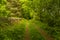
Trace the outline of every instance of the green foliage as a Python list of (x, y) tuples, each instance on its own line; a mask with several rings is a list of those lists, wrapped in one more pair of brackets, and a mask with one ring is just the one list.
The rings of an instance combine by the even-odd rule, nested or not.
[[(31, 22), (33, 23), (34, 22), (34, 23), (36, 23), (36, 25), (41, 26), (41, 28), (43, 28), (44, 30), (46, 30), (49, 35), (53, 36), (55, 38), (55, 40), (60, 40), (60, 38), (59, 38), (60, 36), (59, 35), (60, 32), (59, 32), (60, 30), (59, 29), (60, 29), (60, 0), (0, 0), (0, 27), (7, 27), (7, 26), (11, 26), (11, 24), (9, 24), (10, 23), (8, 19), (9, 17), (18, 17), (18, 18), (22, 18), (24, 20), (21, 22), (23, 24), (24, 23), (25, 24), (26, 20), (32, 20), (30, 21)], [(13, 40), (14, 39), (14, 40), (18, 40), (20, 37), (17, 36), (21, 34), (19, 34), (20, 32), (17, 32), (21, 30), (16, 30), (15, 28), (14, 31), (7, 31), (8, 34), (8, 37), (6, 36), (6, 34), (3, 33), (2, 35), (2, 31), (0, 35), (0, 40), (4, 40), (5, 39), (5, 40), (9, 40), (9, 39)], [(23, 30), (22, 30), (21, 33), (24, 33), (22, 32)], [(16, 24), (14, 26), (17, 26)], [(34, 34), (33, 36), (36, 35)], [(30, 32), (33, 33), (33, 32)], [(16, 39), (13, 38), (16, 38)], [(34, 38), (31, 38), (34, 39)], [(18, 25), (20, 27), (20, 26)], [(9, 33), (9, 32), (11, 32)], [(10, 37), (12, 37), (10, 38)], [(2, 39), (2, 38), (4, 38)], [(33, 22), (32, 21), (33, 21)], [(22, 26), (21, 27), (22, 27)], [(32, 30), (32, 29), (31, 29)], [(35, 30), (34, 30), (35, 31)], [(16, 32), (15, 32), (16, 31)], [(36, 33), (36, 32), (35, 32)], [(17, 35), (18, 34), (18, 35)], [(40, 36), (39, 36), (40, 37)], [(5, 38), (6, 37), (6, 38)], [(9, 38), (8, 37), (9, 37)], [(12, 39), (11, 38), (12, 38)], [(43, 39), (42, 39), (43, 40)]]
[(8, 13), (8, 10), (6, 10), (6, 0), (1, 0), (3, 1), (0, 1), (1, 2), (0, 7), (0, 17), (7, 17)]
[(25, 28), (25, 25), (23, 24), (19, 24), (21, 25), (17, 25), (9, 26), (8, 28), (8, 25), (6, 29), (0, 28), (0, 40), (24, 40), (24, 34), (25, 30), (24, 32)]

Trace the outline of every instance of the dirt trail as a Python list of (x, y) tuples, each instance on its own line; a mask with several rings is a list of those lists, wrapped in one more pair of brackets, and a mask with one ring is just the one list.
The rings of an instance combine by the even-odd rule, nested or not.
[(34, 24), (33, 24), (38, 31), (45, 39), (46, 40), (55, 40), (53, 38), (48, 35), (45, 31)]
[(27, 22), (26, 26), (25, 30), (26, 28), (25, 33), (25, 40), (30, 40), (29, 29), (28, 24)]

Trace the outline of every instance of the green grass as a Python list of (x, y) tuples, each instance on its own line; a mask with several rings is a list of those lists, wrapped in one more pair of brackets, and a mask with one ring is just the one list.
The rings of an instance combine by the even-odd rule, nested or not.
[(19, 24), (16, 24), (12, 26), (7, 27), (9, 26), (6, 27), (8, 28), (4, 29), (0, 28), (1, 29), (0, 32), (0, 40), (24, 40), (24, 36), (25, 28), (25, 24), (21, 24), (23, 23)]
[(42, 22), (33, 20), (32, 22), (31, 20), (31, 23), (35, 23), (35, 25), (44, 30), (45, 30), (45, 32), (49, 35), (55, 39), (53, 40), (60, 40), (60, 28), (56, 27), (51, 27), (47, 24), (43, 23)]
[[(4, 27), (0, 27), (0, 40), (26, 40), (24, 38), (25, 28), (27, 23), (29, 23), (28, 28), (29, 26), (30, 37), (31, 39), (29, 40), (45, 40), (40, 33), (36, 30), (35, 26), (36, 26), (46, 31), (48, 34), (49, 35), (53, 36), (55, 40), (60, 40), (60, 29), (58, 28), (53, 27), (55, 28), (53, 28), (48, 26), (47, 24), (39, 22), (40, 21), (31, 20), (27, 21), (29, 20), (24, 19), (22, 20), (21, 20), (19, 24), (15, 23), (13, 24), (15, 25), (11, 25)], [(33, 25), (34, 22), (35, 25)]]
[(45, 40), (42, 36), (31, 23), (29, 27), (30, 29), (30, 34), (31, 40)]

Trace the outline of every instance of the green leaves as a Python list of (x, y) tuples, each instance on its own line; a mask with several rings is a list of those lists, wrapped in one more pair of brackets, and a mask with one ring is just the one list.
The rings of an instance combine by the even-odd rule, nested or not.
[[(55, 28), (56, 27), (57, 30), (60, 27), (60, 23), (59, 23), (60, 22), (60, 0), (9, 0), (7, 1), (7, 0), (0, 0), (0, 17), (6, 17), (7, 18), (7, 17), (18, 17), (23, 19), (23, 18), (28, 20), (33, 19), (42, 22), (42, 23), (46, 23), (49, 26), (47, 28), (48, 30), (51, 30), (49, 31), (50, 33), (52, 33), (52, 30), (55, 31), (55, 29), (53, 30), (53, 28)], [(0, 27), (2, 24), (4, 26), (7, 25), (6, 20), (4, 21), (3, 20), (0, 20), (1, 22), (0, 22)], [(48, 29), (50, 26), (52, 29)], [(14, 35), (18, 37), (17, 35)], [(11, 33), (13, 35), (13, 33)], [(53, 33), (54, 34), (55, 32)], [(9, 23), (11, 23), (9, 22)], [(23, 22), (22, 22), (23, 23)], [(38, 22), (37, 22), (38, 23)], [(41, 24), (42, 25), (42, 24)], [(16, 31), (17, 32), (17, 31)], [(51, 32), (50, 31), (51, 31)], [(10, 34), (9, 34), (10, 35)]]
[(0, 17), (7, 17), (7, 12), (6, 7), (5, 3), (6, 5), (6, 0), (4, 0), (0, 1), (1, 2), (2, 2), (0, 5)]

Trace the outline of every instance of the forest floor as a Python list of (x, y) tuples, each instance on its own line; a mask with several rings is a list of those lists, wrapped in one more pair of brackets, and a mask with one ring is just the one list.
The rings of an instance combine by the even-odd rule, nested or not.
[(34, 24), (32, 25), (35, 25), (36, 30), (46, 39), (44, 40), (55, 40), (53, 38), (48, 35), (45, 31), (46, 30), (44, 30), (41, 28), (40, 28)]
[[(13, 32), (16, 34), (14, 35), (18, 35), (22, 37), (18, 37), (21, 38), (19, 40), (55, 40), (50, 36), (48, 36), (50, 35), (46, 33), (44, 29), (40, 28), (38, 25), (33, 22), (27, 20), (23, 20), (18, 22), (17, 20), (18, 23), (15, 22), (13, 26), (8, 28), (7, 26), (8, 30), (10, 29), (10, 31), (16, 30)], [(14, 37), (16, 37), (17, 40), (18, 40), (18, 38), (17, 36), (11, 35), (14, 36), (13, 38), (16, 39)], [(9, 30), (7, 34), (9, 34), (10, 36), (9, 32)], [(11, 34), (13, 34), (12, 31)], [(16, 31), (17, 33), (14, 32)], [(39, 25), (41, 25), (40, 23)], [(3, 35), (5, 35), (4, 33)], [(14, 19), (15, 19), (15, 18), (14, 17)], [(4, 31), (4, 30), (3, 29), (3, 31)]]
[(30, 40), (30, 36), (29, 29), (29, 24), (27, 20), (25, 31), (25, 40)]
[[(44, 29), (38, 27), (36, 24), (32, 23), (33, 26), (34, 24), (35, 29), (40, 33), (45, 40), (55, 40), (44, 31), (46, 30), (42, 30)], [(29, 27), (29, 23), (27, 21), (25, 31), (25, 40), (30, 40), (30, 36)], [(36, 38), (36, 40), (37, 40), (37, 39)]]

